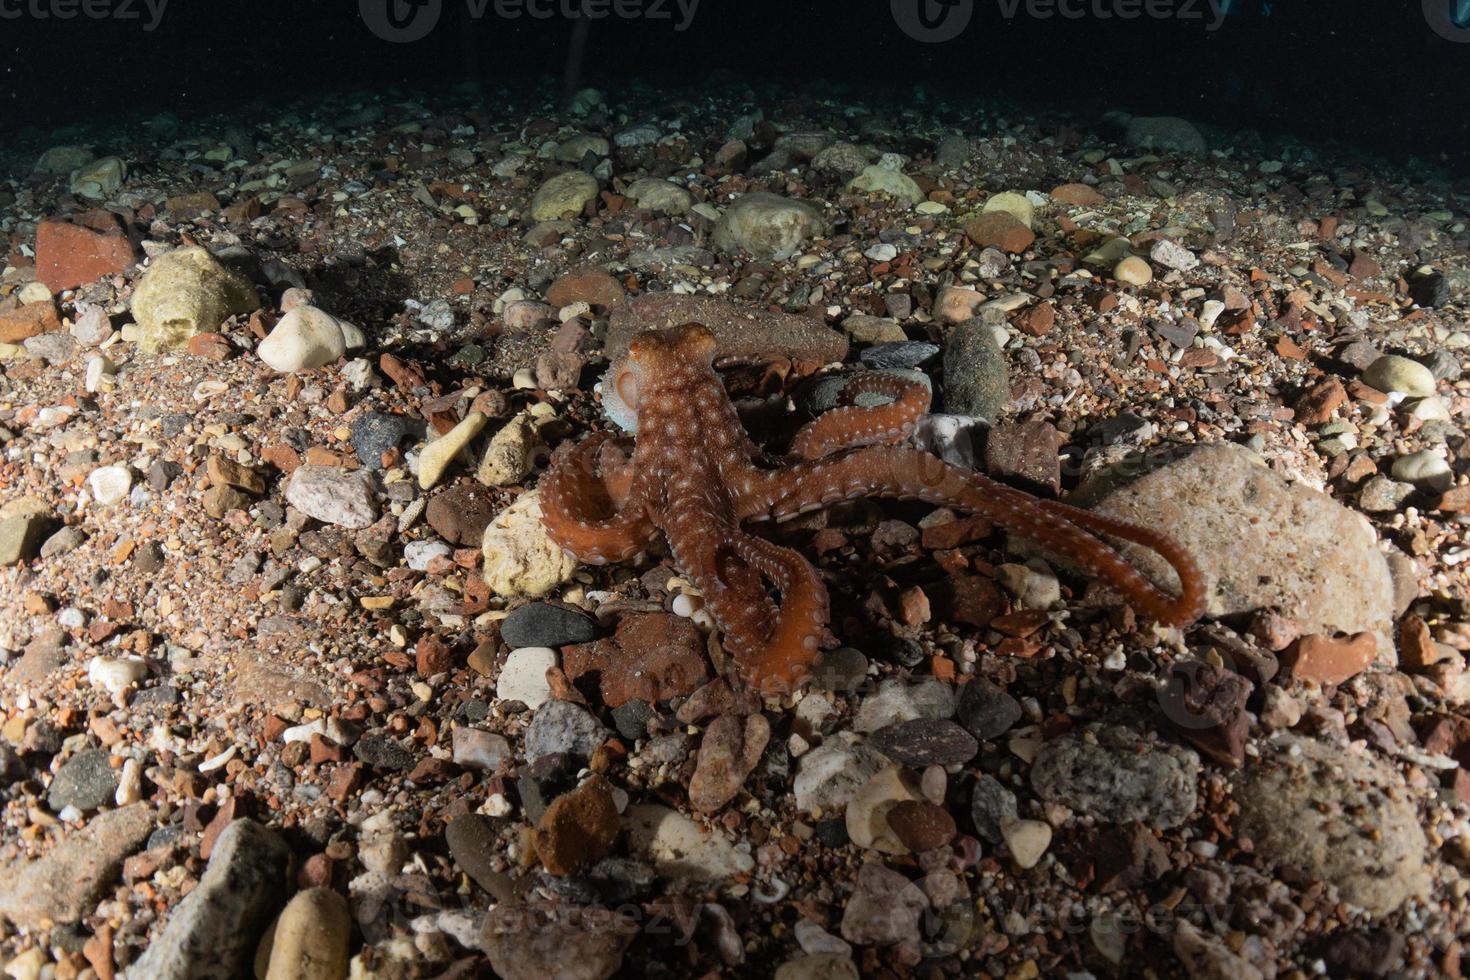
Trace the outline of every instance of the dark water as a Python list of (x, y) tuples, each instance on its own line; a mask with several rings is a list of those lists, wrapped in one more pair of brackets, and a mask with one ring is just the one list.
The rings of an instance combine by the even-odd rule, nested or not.
[[(1212, 126), (1356, 148), (1466, 174), (1470, 143), (1470, 32), (1454, 26), (1461, 7), (1470, 26), (1470, 0), (1041, 0), (697, 0), (587, 0), (601, 16), (585, 25), (583, 55), (575, 58), (575, 0), (168, 0), (47, 0), (0, 0), (4, 92), (0, 136), (42, 135), (72, 124), (141, 119), (164, 110), (183, 116), (258, 103), (268, 106), (341, 90), (428, 90), (472, 79), (483, 83), (489, 100), (504, 83), (555, 85), (568, 68), (584, 83), (608, 88), (633, 77), (691, 86), (721, 76), (788, 89), (793, 98), (865, 90), (938, 100), (997, 99), (1019, 106), (1072, 110), (1085, 120), (1112, 108), (1139, 114), (1177, 114)], [(921, 42), (898, 22), (924, 16), (942, 32), (964, 19), (970, 20), (952, 41)], [(373, 20), (426, 36), (399, 44), (381, 39)]]

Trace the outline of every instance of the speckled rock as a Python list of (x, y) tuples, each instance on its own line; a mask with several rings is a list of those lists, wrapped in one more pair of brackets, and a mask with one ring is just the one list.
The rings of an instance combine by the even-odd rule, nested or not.
[(1045, 801), (1062, 803), (1079, 812), (1109, 822), (1141, 821), (1158, 828), (1174, 827), (1191, 817), (1197, 805), (1195, 782), (1200, 769), (1199, 757), (1192, 751), (1162, 742), (1147, 743), (1138, 733), (1118, 726), (1098, 727), (1052, 739), (1042, 747), (1032, 767), (1031, 782), (1038, 795)]
[(352, 529), (368, 528), (377, 520), (379, 512), (371, 476), (364, 470), (350, 471), (339, 467), (311, 464), (300, 465), (293, 473), (285, 491), (286, 502), (306, 515), (322, 522)]
[(598, 179), (582, 171), (570, 171), (550, 178), (536, 191), (531, 204), (531, 216), (534, 221), (554, 221), (567, 215), (580, 216), (588, 202), (596, 198), (599, 188)]
[(93, 911), (102, 892), (112, 883), (124, 859), (144, 843), (154, 826), (154, 814), (147, 804), (138, 803), (99, 814), (81, 828), (73, 828), (46, 854), (35, 860), (20, 859), (0, 875), (0, 917), (35, 931), (49, 923), (76, 922)]
[[(1271, 608), (1297, 620), (1303, 633), (1375, 633), (1381, 658), (1392, 656), (1393, 583), (1373, 529), (1361, 515), (1309, 488), (1284, 482), (1247, 448), (1229, 443), (1207, 444), (1102, 497), (1096, 508), (1099, 513), (1159, 529), (1193, 554), (1205, 579), (1205, 616), (1220, 617)], [(1178, 580), (1152, 552), (1126, 545), (1127, 556), (1168, 588)], [(1107, 476), (1077, 494), (1084, 503), (1108, 480)]]
[(1345, 900), (1375, 915), (1389, 914), (1411, 897), (1423, 897), (1430, 884), (1424, 861), (1429, 848), (1404, 782), (1397, 772), (1366, 753), (1337, 747), (1322, 741), (1285, 733), (1270, 742), (1258, 763), (1250, 767), (1235, 794), (1241, 808), (1236, 835), (1251, 838), (1258, 859), (1335, 884)]

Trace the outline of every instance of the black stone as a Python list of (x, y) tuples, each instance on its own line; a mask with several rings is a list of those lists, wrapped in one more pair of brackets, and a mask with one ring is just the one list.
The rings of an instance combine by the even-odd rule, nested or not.
[(397, 446), (407, 435), (407, 422), (402, 416), (373, 412), (368, 412), (360, 416), (351, 427), (351, 443), (361, 462), (368, 467), (379, 468), (382, 454)]
[(992, 740), (1005, 733), (1021, 719), (1022, 711), (1020, 703), (1004, 689), (983, 678), (974, 680), (964, 686), (959, 700), (957, 719), (962, 727), (976, 738), (983, 741)]
[(553, 602), (534, 602), (516, 608), (501, 622), (501, 637), (511, 649), (530, 647), (558, 648), (566, 645), (590, 642), (597, 637), (597, 624), (590, 616), (578, 609)]
[(975, 757), (979, 749), (976, 739), (956, 723), (945, 719), (921, 718), (891, 725), (874, 732), (868, 741), (871, 746), (901, 765), (916, 767), (931, 765), (951, 765), (964, 763)]

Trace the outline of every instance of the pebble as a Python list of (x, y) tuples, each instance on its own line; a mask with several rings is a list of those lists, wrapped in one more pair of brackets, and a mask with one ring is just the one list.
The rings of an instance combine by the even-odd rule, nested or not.
[(1012, 215), (1028, 229), (1034, 228), (1034, 205), (1025, 194), (1012, 191), (996, 193), (988, 198), (982, 210), (984, 214), (1000, 212)]
[(850, 955), (845, 953), (820, 953), (801, 957), (782, 964), (775, 969), (774, 980), (860, 980), (860, 974)]
[(533, 598), (545, 595), (569, 579), (577, 566), (575, 561), (550, 539), (545, 530), (537, 490), (521, 496), (487, 526), (483, 537), (484, 577), (491, 590), (501, 597), (529, 596)]
[(544, 868), (552, 875), (565, 876), (578, 873), (608, 854), (619, 832), (620, 824), (611, 786), (603, 777), (593, 776), (574, 790), (557, 797), (546, 810), (537, 824), (532, 836), (532, 844)]
[(500, 624), (501, 637), (511, 648), (532, 647), (545, 647), (558, 648), (570, 644), (592, 642), (598, 633), (596, 621), (578, 608), (550, 602), (533, 602), (517, 607)]
[(1197, 128), (1187, 120), (1176, 117), (1161, 116), (1157, 117), (1134, 117), (1127, 124), (1126, 136), (1130, 144), (1143, 149), (1174, 151), (1197, 155), (1203, 155), (1208, 149), (1206, 141)]
[(115, 698), (131, 687), (141, 684), (148, 674), (147, 663), (141, 659), (135, 658), (122, 659), (98, 655), (89, 660), (87, 674), (89, 683), (106, 691)]
[(418, 480), (420, 488), (427, 490), (437, 485), (460, 452), (466, 449), (473, 440), (486, 426), (488, 419), (482, 412), (471, 412), (447, 433), (431, 442), (420, 453), (418, 465)]
[(348, 971), (348, 949), (353, 923), (347, 900), (330, 888), (318, 887), (299, 891), (286, 906), (274, 925), (265, 980), (342, 980)]
[(874, 370), (896, 370), (913, 369), (934, 357), (940, 352), (940, 346), (928, 342), (916, 341), (904, 341), (879, 344), (865, 349), (860, 353), (860, 359), (864, 365)]
[[(1381, 633), (1385, 650), (1393, 619), (1393, 582), (1373, 529), (1361, 515), (1299, 482), (1288, 484), (1245, 447), (1230, 443), (1204, 445), (1105, 496), (1095, 509), (1105, 515), (1150, 526), (1164, 532), (1196, 558), (1205, 583), (1205, 616), (1219, 618), (1273, 608), (1299, 622), (1303, 633)], [(1161, 560), (1127, 545), (1123, 552), (1157, 581), (1170, 582), (1174, 573), (1160, 568)], [(1109, 475), (1093, 478), (1106, 485)]]
[(1415, 490), (1412, 484), (1397, 481), (1380, 475), (1376, 475), (1367, 481), (1359, 492), (1358, 501), (1359, 508), (1370, 513), (1395, 513)]
[(957, 708), (957, 719), (960, 725), (975, 738), (984, 741), (992, 741), (1011, 729), (1022, 718), (1022, 710), (1018, 701), (1006, 691), (986, 679), (978, 678), (963, 686)]
[(1158, 239), (1150, 250), (1150, 259), (1155, 262), (1167, 268), (1185, 272), (1193, 270), (1200, 264), (1200, 260), (1185, 247), (1169, 239)]
[(528, 762), (533, 763), (542, 758), (554, 755), (567, 755), (586, 761), (608, 736), (608, 730), (585, 708), (567, 701), (550, 700), (539, 706), (525, 733), (524, 750)]
[(496, 859), (500, 856), (498, 844), (499, 822), (481, 814), (470, 813), (459, 816), (450, 821), (445, 830), (445, 838), (451, 857), (461, 870), (499, 901), (508, 901), (512, 894), (509, 877), (495, 870)]
[(860, 848), (891, 854), (907, 853), (907, 848), (898, 834), (888, 822), (887, 817), (897, 803), (906, 801), (923, 802), (922, 790), (915, 779), (900, 768), (887, 766), (874, 774), (862, 784), (847, 802), (844, 813), (845, 826), (850, 840)]
[(495, 487), (511, 486), (521, 482), (530, 474), (534, 463), (534, 454), (537, 442), (535, 425), (527, 416), (518, 416), (502, 428), (491, 438), (484, 456), (476, 472), (476, 478), (485, 485)]
[(285, 374), (310, 370), (334, 363), (350, 349), (362, 347), (364, 343), (361, 331), (355, 326), (312, 306), (297, 306), (286, 313), (257, 348), (256, 352), (263, 362), (277, 372)]
[(1437, 452), (1427, 449), (1400, 457), (1393, 464), (1391, 471), (1393, 478), (1436, 492), (1443, 492), (1454, 485), (1454, 471), (1445, 458)]
[(815, 668), (812, 683), (815, 689), (836, 692), (855, 692), (865, 682), (869, 666), (868, 657), (852, 647), (842, 647), (825, 653)]
[(825, 225), (820, 212), (811, 204), (764, 192), (750, 192), (742, 195), (726, 208), (714, 230), (712, 240), (715, 247), (727, 252), (746, 251), (758, 260), (783, 260), (791, 258), (806, 241), (822, 233)]
[(366, 528), (377, 522), (379, 511), (371, 476), (365, 471), (352, 471), (327, 465), (303, 464), (295, 469), (286, 487), (285, 498), (290, 505), (309, 517), (329, 524), (357, 530)]
[(1113, 278), (1119, 282), (1128, 285), (1141, 286), (1150, 283), (1153, 278), (1153, 272), (1147, 261), (1137, 256), (1128, 256), (1119, 261), (1113, 268)]
[(1315, 634), (1301, 637), (1288, 649), (1282, 659), (1291, 678), (1323, 684), (1340, 684), (1365, 671), (1373, 662), (1377, 649), (1377, 641), (1370, 633), (1360, 633), (1348, 638), (1341, 639)]
[(512, 650), (500, 672), (496, 684), (496, 696), (504, 701), (519, 701), (534, 710), (540, 707), (551, 698), (551, 690), (545, 671), (557, 665), (557, 650), (545, 647), (529, 647), (521, 649)]
[(1108, 726), (1092, 729), (1096, 742), (1075, 733), (1061, 736), (1043, 744), (1030, 772), (1033, 789), (1046, 802), (1059, 802), (1083, 814), (1111, 822), (1141, 821), (1159, 829), (1176, 826), (1191, 817), (1197, 805), (1196, 780), (1201, 765), (1195, 752), (1159, 742), (1143, 746), (1139, 735), (1122, 727)]
[(237, 819), (228, 824), (216, 839), (208, 864), (196, 887), (175, 906), (165, 926), (130, 969), (128, 975), (156, 980), (196, 980), (201, 977), (234, 976), (248, 972), (257, 943), (286, 890), (290, 850), (280, 837), (250, 819)]
[(1003, 839), (1002, 826), (1004, 820), (1017, 816), (1017, 800), (1015, 795), (991, 775), (983, 773), (976, 782), (971, 796), (970, 813), (972, 822), (981, 839), (997, 844)]
[(759, 763), (769, 741), (771, 730), (769, 722), (759, 713), (744, 716), (731, 712), (716, 718), (707, 728), (700, 745), (695, 769), (688, 786), (690, 804), (701, 813), (714, 813), (733, 800), (750, 774)]
[(126, 498), (133, 485), (133, 474), (128, 467), (120, 465), (97, 468), (88, 476), (88, 487), (96, 503), (102, 506), (110, 506), (119, 502)]
[(870, 860), (858, 869), (855, 889), (844, 910), (841, 925), (841, 933), (844, 939), (858, 946), (886, 946), (902, 943), (917, 943), (920, 938), (920, 917), (928, 910), (928, 901), (922, 891), (901, 874)]
[(470, 770), (494, 773), (513, 760), (513, 753), (509, 742), (503, 735), (462, 726), (453, 729), (451, 750), (453, 762)]
[(924, 193), (913, 179), (900, 171), (880, 164), (864, 166), (861, 173), (849, 182), (848, 189), (862, 194), (881, 194), (894, 199), (897, 203), (909, 207), (916, 205), (925, 199)]
[(951, 766), (963, 764), (978, 755), (979, 746), (974, 736), (953, 721), (933, 718), (918, 718), (887, 726), (874, 732), (868, 741), (871, 746), (901, 765), (918, 768), (929, 765)]
[[(627, 948), (639, 934), (639, 925), (623, 913), (607, 909), (589, 909), (584, 915), (557, 907), (531, 906), (509, 900), (486, 915), (480, 934), (480, 944), (496, 976), (505, 980), (606, 980), (619, 971)], [(402, 972), (382, 976), (382, 980), (411, 976), (412, 965), (406, 965)]]
[(995, 248), (1004, 253), (1019, 254), (1026, 252), (1035, 242), (1035, 235), (1025, 223), (1006, 211), (988, 211), (970, 219), (964, 226), (965, 234), (973, 243), (982, 248)]
[(945, 380), (944, 406), (947, 413), (995, 421), (999, 416), (1009, 396), (1010, 384), (1006, 358), (991, 328), (979, 319), (970, 319), (959, 325), (951, 335), (944, 356), (944, 372)]
[(800, 758), (791, 789), (798, 809), (808, 813), (821, 813), (829, 816), (843, 810), (859, 789), (875, 774), (889, 765), (884, 756), (862, 743), (858, 737), (849, 732), (840, 732)]
[(1416, 361), (1396, 355), (1384, 355), (1373, 361), (1363, 372), (1363, 382), (1380, 391), (1401, 393), (1410, 397), (1429, 397), (1436, 393), (1437, 381), (1430, 369)]
[(889, 678), (881, 682), (877, 690), (863, 699), (853, 723), (853, 731), (869, 733), (891, 725), (919, 718), (947, 718), (953, 716), (955, 709), (955, 694), (952, 686), (933, 678), (920, 679), (910, 684), (896, 678)]
[(673, 215), (684, 215), (694, 203), (692, 195), (686, 188), (664, 179), (650, 177), (637, 179), (627, 188), (626, 195), (640, 207), (658, 213)]
[(650, 861), (658, 873), (667, 877), (695, 882), (715, 882), (750, 871), (754, 866), (753, 858), (738, 850), (717, 832), (703, 830), (698, 824), (674, 810), (654, 804), (639, 804), (628, 807), (623, 819), (631, 852)]
[(452, 554), (452, 548), (441, 540), (418, 540), (404, 544), (404, 558), (407, 565), (413, 571), (426, 572), (436, 559), (448, 559)]
[(112, 322), (105, 309), (101, 306), (87, 305), (76, 317), (70, 330), (71, 336), (81, 345), (87, 347), (97, 347), (106, 342), (113, 334)]
[(43, 512), (16, 513), (0, 520), (0, 566), (12, 565), (28, 561), (36, 555), (53, 524), (51, 517)]
[(1029, 870), (1038, 864), (1052, 841), (1052, 827), (1043, 821), (1021, 819), (1012, 816), (1002, 817), (1000, 829), (1003, 839), (1015, 862), (1020, 868)]
[(69, 758), (58, 770), (47, 792), (47, 804), (55, 813), (71, 807), (83, 812), (95, 810), (112, 802), (117, 788), (117, 774), (111, 767), (108, 753), (100, 749), (84, 749)]
[(887, 822), (901, 843), (911, 852), (920, 853), (946, 846), (952, 842), (958, 831), (954, 819), (943, 807), (928, 801), (899, 801), (886, 814)]

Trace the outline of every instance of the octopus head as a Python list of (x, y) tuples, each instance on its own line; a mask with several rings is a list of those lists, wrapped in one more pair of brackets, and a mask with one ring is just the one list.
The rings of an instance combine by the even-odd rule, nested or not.
[(643, 332), (631, 340), (627, 354), (614, 360), (603, 380), (601, 390), (604, 412), (610, 420), (628, 433), (638, 432), (638, 414), (641, 398), (661, 399), (678, 396), (680, 389), (688, 390), (710, 369), (717, 350), (717, 341), (709, 329), (696, 322), (665, 330)]

